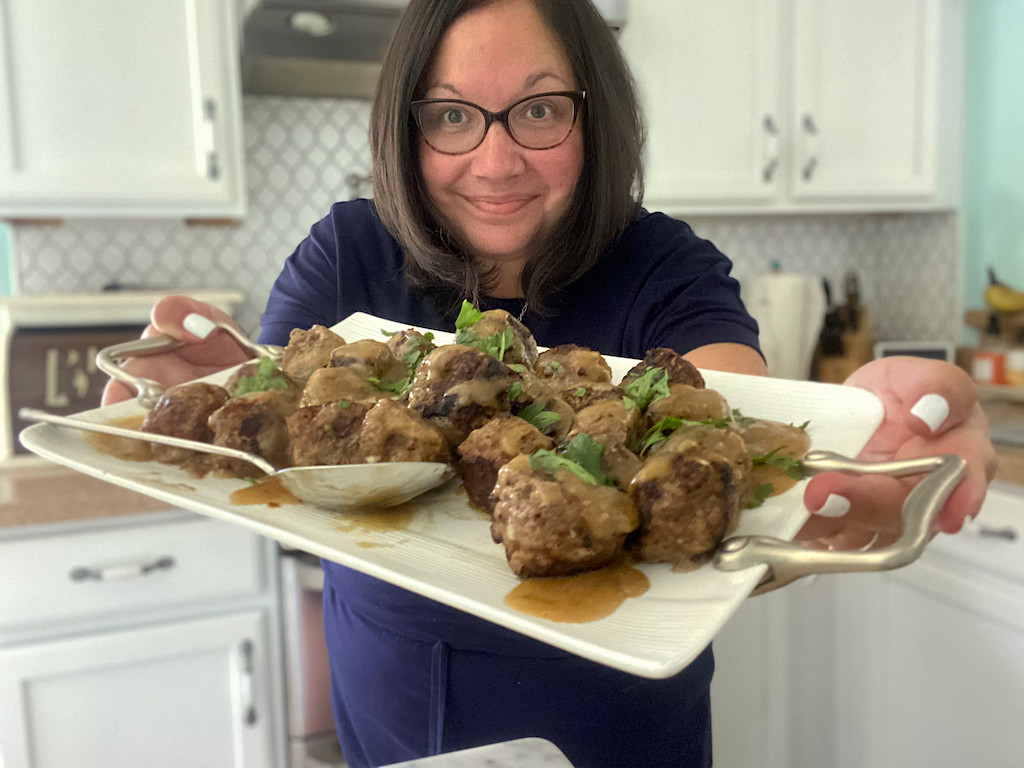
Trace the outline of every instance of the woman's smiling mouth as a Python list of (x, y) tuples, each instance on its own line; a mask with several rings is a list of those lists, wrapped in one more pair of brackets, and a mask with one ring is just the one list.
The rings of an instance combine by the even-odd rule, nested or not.
[(519, 211), (531, 201), (532, 197), (466, 197), (467, 202), (480, 212), (491, 215), (510, 215)]

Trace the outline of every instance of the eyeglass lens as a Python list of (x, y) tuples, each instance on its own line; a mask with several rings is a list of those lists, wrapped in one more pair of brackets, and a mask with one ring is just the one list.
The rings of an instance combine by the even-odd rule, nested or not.
[[(548, 149), (564, 141), (573, 128), (575, 113), (574, 101), (571, 97), (559, 94), (542, 94), (511, 105), (504, 123), (514, 140), (525, 148)], [(418, 123), (423, 137), (429, 145), (439, 152), (457, 154), (472, 151), (482, 142), (487, 128), (486, 114), (480, 107), (459, 101), (438, 101), (421, 104), (418, 114)]]

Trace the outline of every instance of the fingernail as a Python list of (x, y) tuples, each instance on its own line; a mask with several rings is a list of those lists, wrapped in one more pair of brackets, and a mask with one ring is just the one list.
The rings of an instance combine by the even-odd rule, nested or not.
[(949, 415), (950, 409), (948, 401), (939, 394), (927, 394), (920, 398), (911, 409), (910, 413), (920, 419), (934, 432), (945, 422)]
[(825, 501), (821, 508), (815, 511), (815, 514), (826, 517), (833, 518), (841, 517), (849, 511), (851, 504), (847, 498), (837, 494), (830, 494)]
[(183, 323), (183, 328), (193, 335), (201, 339), (207, 338), (217, 327), (211, 320), (202, 315), (193, 312), (185, 317)]

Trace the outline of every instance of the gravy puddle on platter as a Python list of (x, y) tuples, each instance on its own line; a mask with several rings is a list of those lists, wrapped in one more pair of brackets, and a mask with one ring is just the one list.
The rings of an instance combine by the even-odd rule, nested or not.
[[(86, 443), (95, 450), (100, 453), (124, 460), (141, 462), (153, 460), (152, 444), (143, 441), (91, 432), (83, 432), (83, 437)], [(144, 413), (107, 420), (107, 425), (128, 429), (139, 430), (145, 417)]]
[[(336, 529), (342, 532), (355, 535), (369, 533), (407, 532), (418, 510), (413, 505), (404, 504), (385, 509), (346, 510), (343, 517), (339, 519)], [(393, 542), (379, 542), (363, 540), (359, 540), (355, 543), (362, 548), (371, 548), (388, 545)]]
[(505, 598), (506, 605), (519, 612), (561, 623), (586, 623), (609, 616), (628, 598), (640, 596), (649, 589), (650, 584), (645, 574), (630, 565), (619, 565), (569, 576), (526, 579), (510, 591)]
[(272, 507), (277, 507), (288, 504), (301, 504), (300, 500), (287, 489), (279, 477), (273, 476), (266, 476), (256, 480), (250, 485), (232, 492), (229, 498), (230, 503), (234, 505), (266, 505)]

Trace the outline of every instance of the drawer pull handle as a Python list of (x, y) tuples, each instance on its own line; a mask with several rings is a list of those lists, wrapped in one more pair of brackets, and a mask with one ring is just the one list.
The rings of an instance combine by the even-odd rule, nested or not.
[(174, 567), (176, 563), (173, 557), (165, 556), (155, 560), (138, 563), (108, 566), (96, 568), (84, 567), (77, 567), (71, 570), (69, 576), (72, 581), (115, 581), (141, 577), (160, 570), (168, 570)]

